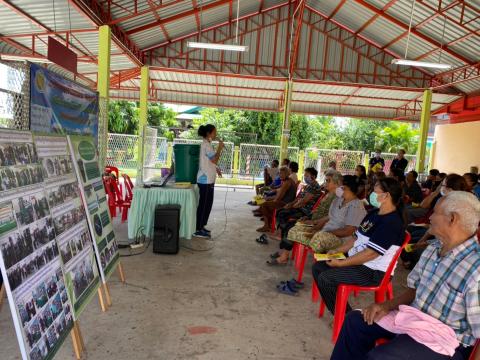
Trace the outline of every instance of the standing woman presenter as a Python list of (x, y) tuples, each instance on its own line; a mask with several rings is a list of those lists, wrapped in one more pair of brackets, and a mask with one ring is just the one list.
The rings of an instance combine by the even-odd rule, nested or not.
[(214, 125), (210, 124), (206, 125), (201, 125), (198, 130), (198, 135), (202, 137), (203, 141), (201, 145), (199, 164), (199, 168), (197, 176), (197, 183), (200, 195), (197, 211), (196, 231), (192, 236), (206, 238), (211, 238), (210, 231), (205, 228), (212, 208), (214, 196), (214, 187), (217, 173), (221, 177), (220, 169), (217, 166), (222, 151), (224, 147), (224, 143), (220, 139), (216, 152), (210, 143), (217, 138), (217, 131)]

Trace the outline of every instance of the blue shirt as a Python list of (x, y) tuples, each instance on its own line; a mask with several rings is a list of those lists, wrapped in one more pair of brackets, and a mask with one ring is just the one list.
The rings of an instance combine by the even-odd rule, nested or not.
[(472, 190), (472, 192), (476, 195), (479, 200), (480, 200), (480, 184), (478, 184), (474, 186)]

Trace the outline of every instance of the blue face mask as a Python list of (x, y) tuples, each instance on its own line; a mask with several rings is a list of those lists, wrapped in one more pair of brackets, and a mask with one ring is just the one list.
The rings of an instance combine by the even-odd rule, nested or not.
[(307, 184), (311, 184), (312, 182), (312, 178), (308, 177), (304, 177), (304, 182)]
[(377, 193), (373, 192), (370, 195), (369, 200), (370, 204), (376, 208), (380, 208), (381, 204), (378, 201), (378, 197)]

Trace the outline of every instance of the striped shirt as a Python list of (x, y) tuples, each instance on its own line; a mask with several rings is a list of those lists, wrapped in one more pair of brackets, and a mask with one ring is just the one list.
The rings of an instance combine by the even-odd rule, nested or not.
[(460, 343), (466, 346), (474, 345), (476, 338), (480, 338), (480, 295), (479, 291), (480, 271), (480, 246), (475, 236), (451, 250), (448, 254), (441, 256), (440, 252), (442, 245), (437, 239), (424, 251), (417, 265), (408, 276), (408, 287), (416, 290), (415, 298), (411, 306), (416, 308), (443, 322), (454, 330)]

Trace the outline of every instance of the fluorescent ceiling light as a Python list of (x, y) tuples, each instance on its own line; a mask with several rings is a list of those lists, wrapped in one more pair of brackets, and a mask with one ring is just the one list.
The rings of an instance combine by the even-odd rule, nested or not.
[(206, 49), (217, 50), (238, 51), (243, 52), (248, 51), (248, 46), (237, 45), (223, 44), (211, 43), (193, 42), (189, 42), (188, 41), (187, 46), (191, 48), (197, 48)]
[(2, 54), (0, 57), (1, 60), (20, 61), (28, 61), (38, 63), (45, 63), (52, 64), (52, 61), (51, 61), (46, 58), (42, 58), (33, 56), (25, 55), (19, 55), (11, 54), (6, 55)]
[(449, 69), (453, 66), (449, 64), (436, 63), (424, 62), (411, 60), (403, 59), (393, 59), (391, 63), (391, 64), (398, 65), (405, 65), (410, 66), (425, 67), (432, 68), (445, 69)]

